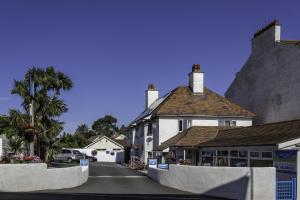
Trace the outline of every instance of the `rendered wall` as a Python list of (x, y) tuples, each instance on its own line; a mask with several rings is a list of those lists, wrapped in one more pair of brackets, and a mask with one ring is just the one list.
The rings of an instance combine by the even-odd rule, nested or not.
[(22, 192), (42, 190), (70, 188), (75, 187), (81, 185), (87, 181), (88, 177), (88, 169), (83, 169), (79, 166), (64, 168), (53, 168), (47, 169), (47, 165), (44, 163), (37, 164), (0, 164), (0, 191), (11, 192)]
[[(298, 119), (300, 118), (300, 106), (299, 108), (300, 94), (299, 90), (300, 84), (300, 45), (292, 44), (287, 44), (279, 42), (275, 42), (275, 28), (271, 28), (264, 33), (253, 40), (252, 45), (252, 51), (250, 56), (240, 71), (237, 75), (225, 94), (226, 97), (236, 103), (252, 111), (258, 115), (257, 123), (266, 123)], [(277, 36), (279, 33), (277, 30)]]
[(181, 190), (199, 194), (204, 194), (210, 196), (221, 197), (233, 199), (248, 200), (271, 200), (275, 199), (275, 191), (276, 169), (272, 167), (255, 168), (237, 167), (209, 167), (174, 165), (170, 165), (169, 170), (165, 170), (150, 168), (148, 170), (148, 176), (152, 179), (163, 185)]

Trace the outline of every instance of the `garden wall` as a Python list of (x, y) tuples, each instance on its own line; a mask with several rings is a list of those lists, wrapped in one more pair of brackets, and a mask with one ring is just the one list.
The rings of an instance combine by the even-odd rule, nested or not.
[(170, 165), (168, 170), (148, 168), (148, 176), (152, 179), (163, 185), (181, 190), (199, 194), (204, 194), (210, 196), (221, 197), (233, 199), (241, 199), (245, 200), (260, 199), (275, 199), (276, 168), (270, 167), (257, 168), (239, 167), (216, 167), (194, 166)]
[(63, 168), (53, 168), (47, 169), (47, 165), (44, 163), (35, 163), (33, 164), (0, 164), (0, 191), (15, 192), (21, 192), (42, 190), (55, 189), (59, 189), (75, 187), (80, 185), (86, 182), (88, 178), (88, 169), (84, 169), (80, 166), (71, 167)]

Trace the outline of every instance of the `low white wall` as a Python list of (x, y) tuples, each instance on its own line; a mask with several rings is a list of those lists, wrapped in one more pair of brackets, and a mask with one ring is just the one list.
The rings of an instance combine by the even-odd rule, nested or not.
[(47, 169), (47, 165), (44, 163), (40, 163), (36, 164), (0, 164), (0, 191), (13, 192), (22, 192), (42, 190), (53, 189), (59, 189), (75, 187), (80, 185), (86, 182), (88, 178), (88, 169), (84, 169), (79, 166), (64, 168), (53, 168)]
[(169, 170), (165, 170), (149, 168), (148, 171), (148, 176), (152, 179), (163, 185), (181, 190), (199, 194), (204, 194), (210, 196), (221, 197), (233, 199), (249, 200), (258, 199), (263, 199), (267, 200), (275, 199), (276, 169), (272, 167), (257, 168), (235, 167), (216, 167), (194, 166), (170, 165)]

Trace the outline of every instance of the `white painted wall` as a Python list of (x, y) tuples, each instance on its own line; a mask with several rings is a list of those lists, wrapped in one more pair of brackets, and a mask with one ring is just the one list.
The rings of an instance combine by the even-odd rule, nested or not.
[(124, 150), (121, 150), (117, 151), (97, 151), (97, 161), (100, 162), (110, 162), (123, 163), (124, 161), (124, 154), (125, 156)]
[(239, 167), (214, 167), (194, 166), (174, 165), (170, 165), (169, 170), (165, 170), (150, 168), (148, 170), (148, 176), (163, 185), (181, 190), (199, 194), (204, 194), (209, 196), (213, 196), (233, 199), (248, 200), (270, 200), (275, 199), (276, 169), (273, 167), (253, 168)]
[(11, 192), (24, 192), (41, 190), (70, 188), (78, 186), (86, 182), (88, 178), (88, 169), (85, 169), (80, 166), (71, 167), (63, 168), (53, 168), (47, 169), (47, 165), (44, 163), (36, 163), (34, 164), (4, 164), (0, 165), (0, 175), (1, 179), (0, 184), (0, 191)]
[(154, 141), (154, 145), (158, 143), (158, 145), (179, 133), (178, 126), (178, 121), (179, 119), (183, 119), (192, 120), (192, 126), (218, 126), (219, 124), (219, 120), (232, 120), (236, 121), (236, 125), (239, 126), (250, 126), (252, 125), (252, 121), (251, 119), (231, 118), (226, 118), (222, 117), (218, 118), (214, 117), (160, 117), (159, 120), (159, 142)]
[(159, 140), (158, 142), (154, 142), (157, 143), (159, 145), (163, 142), (174, 136), (178, 133), (178, 118), (159, 118), (159, 134), (158, 138)]

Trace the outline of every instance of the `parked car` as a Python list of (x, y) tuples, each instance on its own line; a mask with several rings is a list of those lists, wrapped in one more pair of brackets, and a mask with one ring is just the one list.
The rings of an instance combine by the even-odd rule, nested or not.
[(84, 155), (80, 152), (78, 150), (64, 149), (60, 152), (62, 153), (57, 154), (54, 158), (54, 161), (62, 162), (66, 162), (70, 163), (76, 161), (74, 162), (78, 162), (81, 160), (79, 159), (84, 159)]

